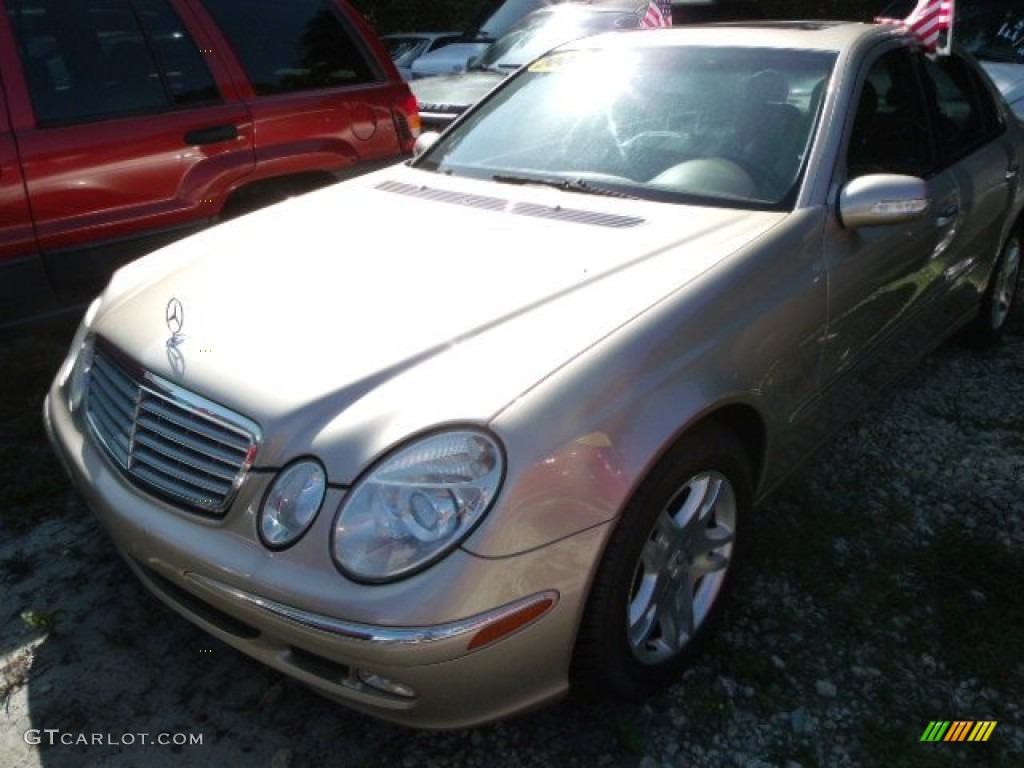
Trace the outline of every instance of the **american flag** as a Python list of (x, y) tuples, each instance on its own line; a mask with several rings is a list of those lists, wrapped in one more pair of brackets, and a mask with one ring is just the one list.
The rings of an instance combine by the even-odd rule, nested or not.
[(918, 37), (925, 48), (930, 51), (937, 51), (940, 36), (943, 31), (951, 31), (954, 11), (953, 6), (953, 0), (919, 0), (918, 4), (906, 19), (894, 19), (882, 17), (875, 18), (877, 22), (901, 25)]
[(646, 28), (671, 27), (672, 23), (672, 17), (671, 4), (669, 0), (651, 0), (642, 18), (640, 26)]

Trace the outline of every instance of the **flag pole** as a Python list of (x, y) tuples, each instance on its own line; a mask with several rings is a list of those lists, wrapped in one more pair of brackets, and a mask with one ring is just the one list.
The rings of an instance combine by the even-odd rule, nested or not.
[(947, 56), (951, 54), (954, 42), (955, 14), (955, 0), (948, 0), (949, 4), (949, 9), (948, 26), (941, 35), (935, 53), (940, 56)]

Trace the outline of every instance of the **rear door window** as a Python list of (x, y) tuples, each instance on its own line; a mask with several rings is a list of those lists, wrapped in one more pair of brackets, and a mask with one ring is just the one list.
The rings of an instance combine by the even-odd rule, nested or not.
[(144, 21), (153, 42), (153, 48), (165, 79), (165, 84), (175, 105), (203, 104), (218, 101), (219, 93), (200, 52), (183, 26), (179, 18), (167, 4), (166, 0), (135, 0), (136, 6)]
[(333, 5), (323, 0), (290, 0), (286, 2), (271, 2), (267, 0), (204, 0), (204, 4), (239, 56), (256, 93), (262, 95), (359, 84), (377, 80), (374, 70), (361, 46)]
[(926, 90), (936, 122), (936, 132), (943, 161), (952, 162), (966, 155), (994, 136), (1001, 128), (999, 117), (993, 101), (984, 90), (984, 86), (963, 59), (957, 56), (933, 57), (923, 57)]
[(19, 45), (19, 53), (38, 124), (42, 125), (84, 122), (109, 117), (159, 111), (182, 105), (219, 100), (217, 90), (198, 50), (165, 0), (11, 0), (5, 4)]

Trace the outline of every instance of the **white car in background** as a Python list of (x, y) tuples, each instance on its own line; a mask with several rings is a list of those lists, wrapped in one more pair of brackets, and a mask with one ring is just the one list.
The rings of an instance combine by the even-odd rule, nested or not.
[(956, 40), (975, 56), (1004, 96), (1018, 118), (1024, 119), (1024, 4), (1018, 0), (986, 0), (982, 2), (962, 2), (957, 6), (954, 32)]
[(468, 69), (470, 62), (482, 55), (488, 48), (491, 42), (488, 38), (480, 41), (452, 43), (419, 57), (412, 63), (410, 80), (443, 75), (463, 73)]
[[(412, 65), (412, 79), (462, 73), (468, 71), (475, 60), (482, 56), (491, 44), (506, 34), (526, 15), (542, 8), (560, 3), (566, 0), (504, 0), (496, 3), (487, 1), (461, 41), (438, 49), (419, 57)], [(762, 19), (765, 15), (756, 0), (672, 0), (673, 25)], [(632, 10), (641, 14), (648, 3), (644, 0), (633, 2), (622, 2), (623, 7), (633, 6)]]
[(406, 33), (383, 35), (381, 39), (388, 49), (388, 53), (403, 79), (409, 81), (412, 77), (412, 65), (419, 57), (449, 45), (460, 39), (460, 33), (453, 31), (443, 32)]
[(485, 2), (458, 42), (445, 46), (419, 57), (412, 65), (412, 79), (465, 72), (471, 62), (484, 53), (492, 42), (506, 34), (517, 22), (528, 14), (545, 6), (554, 4), (562, 0), (505, 0), (497, 3)]

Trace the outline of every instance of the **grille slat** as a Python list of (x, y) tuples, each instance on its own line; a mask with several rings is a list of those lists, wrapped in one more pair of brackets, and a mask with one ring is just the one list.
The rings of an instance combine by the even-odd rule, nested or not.
[(206, 474), (224, 481), (229, 486), (233, 482), (235, 474), (231, 467), (221, 462), (209, 461), (194, 452), (186, 450), (159, 438), (156, 433), (146, 432), (140, 432), (135, 439), (137, 445), (145, 447), (154, 453), (168, 456), (180, 464), (200, 471)]
[(96, 398), (97, 404), (102, 406), (110, 418), (120, 426), (126, 434), (130, 432), (133, 415), (133, 399), (122, 397), (120, 391), (107, 388), (98, 381), (92, 388), (91, 395)]
[(201, 416), (182, 411), (176, 406), (172, 406), (162, 399), (145, 398), (140, 404), (140, 411), (151, 414), (196, 434), (202, 438), (232, 447), (243, 455), (248, 449), (248, 442), (244, 437), (204, 420)]
[(105, 437), (103, 443), (108, 450), (122, 466), (127, 466), (130, 453), (130, 422), (125, 429), (123, 424), (116, 423), (110, 416), (106, 406), (97, 398), (95, 402), (91, 403), (90, 416), (98, 422), (97, 426), (102, 428), (102, 432)]
[(105, 391), (110, 392), (112, 397), (118, 397), (122, 400), (132, 402), (137, 394), (137, 387), (134, 387), (130, 379), (114, 369), (105, 366), (100, 368), (94, 368), (93, 373), (97, 378), (96, 384), (102, 387)]
[(218, 513), (226, 510), (252, 463), (259, 440), (259, 431), (254, 422), (147, 372), (132, 373), (129, 365), (120, 363), (119, 356), (98, 343), (90, 372), (86, 408), (87, 421), (93, 435), (130, 481), (190, 509)]
[(182, 482), (192, 488), (215, 495), (223, 495), (229, 492), (232, 482), (216, 482), (216, 479), (197, 471), (190, 471), (189, 467), (143, 445), (137, 444), (133, 451), (133, 459), (135, 463), (145, 465), (152, 470), (157, 470), (168, 479), (167, 484), (169, 491)]
[(126, 414), (123, 410), (121, 405), (112, 400), (107, 396), (102, 393), (97, 391), (95, 401), (96, 408), (102, 411), (104, 416), (110, 425), (108, 428), (114, 434), (127, 436), (131, 431), (131, 426), (132, 418), (130, 413)]
[[(190, 445), (195, 438), (195, 432), (191, 430), (182, 428), (174, 422), (166, 419), (160, 419), (148, 414), (140, 414), (138, 420), (141, 427), (148, 431), (158, 435), (167, 442), (186, 446)], [(209, 442), (205, 454), (229, 465), (236, 465), (244, 460), (247, 448), (237, 449), (231, 447), (225, 448), (222, 444)]]
[[(205, 510), (216, 510), (215, 498), (209, 493), (190, 488), (177, 482), (174, 494), (175, 498), (193, 507)], [(134, 472), (134, 476), (147, 486), (158, 489), (168, 484), (168, 479), (160, 473), (154, 471), (145, 465), (139, 465)]]

